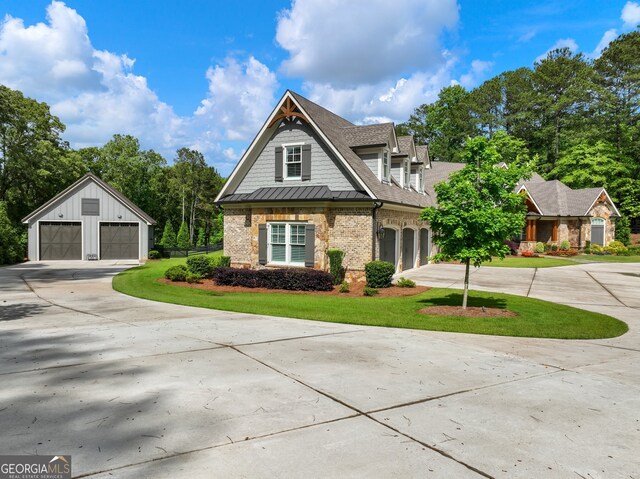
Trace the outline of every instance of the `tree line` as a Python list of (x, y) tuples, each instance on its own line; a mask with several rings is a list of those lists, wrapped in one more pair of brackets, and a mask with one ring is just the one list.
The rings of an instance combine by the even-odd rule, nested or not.
[(547, 179), (559, 179), (572, 188), (605, 187), (618, 207), (623, 217), (617, 224), (620, 239), (628, 239), (630, 219), (640, 219), (640, 29), (616, 38), (595, 61), (565, 48), (552, 51), (530, 68), (525, 67), (499, 74), (470, 91), (459, 85), (442, 88), (435, 103), (420, 105), (405, 123), (398, 125), (398, 134), (413, 134), (418, 142), (428, 144), (432, 158), (441, 161), (460, 162), (467, 140), (476, 136), (494, 137), (499, 132), (522, 140), (535, 161), (535, 171)]
[(47, 104), (26, 97), (19, 91), (0, 85), (0, 264), (21, 261), (26, 249), (26, 230), (19, 220), (90, 171), (116, 188), (158, 222), (157, 243), (161, 243), (164, 229), (171, 231), (180, 224), (182, 234), (169, 233), (167, 246), (177, 246), (179, 236), (182, 247), (205, 243), (212, 244), (222, 240), (222, 211), (213, 203), (225, 180), (213, 167), (208, 165), (200, 152), (186, 148), (178, 149), (171, 165), (156, 151), (142, 149), (137, 138), (130, 135), (115, 135), (101, 147), (73, 149), (61, 138), (66, 126), (50, 110)]

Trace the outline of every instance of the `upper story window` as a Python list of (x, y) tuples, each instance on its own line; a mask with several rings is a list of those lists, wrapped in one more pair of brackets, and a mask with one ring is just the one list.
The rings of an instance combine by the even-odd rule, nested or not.
[(390, 179), (390, 158), (389, 151), (385, 149), (383, 152), (382, 163), (382, 180), (385, 181), (389, 181)]
[(284, 145), (284, 171), (286, 179), (301, 179), (302, 173), (302, 145)]
[(407, 159), (403, 161), (403, 184), (404, 188), (410, 188), (411, 185), (410, 180), (411, 167), (410, 166), (410, 161), (411, 160)]
[(424, 183), (423, 185), (424, 177), (424, 168), (425, 167), (422, 166), (418, 167), (417, 178), (417, 188), (418, 192), (423, 193), (424, 191)]

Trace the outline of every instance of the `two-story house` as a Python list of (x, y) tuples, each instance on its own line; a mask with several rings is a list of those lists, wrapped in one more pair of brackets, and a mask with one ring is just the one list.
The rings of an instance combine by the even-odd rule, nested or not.
[(224, 209), (224, 251), (231, 259), (233, 266), (246, 267), (295, 266), (328, 269), (327, 249), (338, 248), (346, 253), (344, 261), (348, 277), (362, 277), (366, 262), (377, 259), (393, 262), (399, 272), (426, 264), (431, 249), (428, 225), (418, 219), (421, 209), (435, 204), (435, 198), (425, 191), (425, 179), (431, 164), (426, 146), (416, 146), (412, 137), (397, 137), (393, 123), (358, 126), (291, 91), (287, 91), (240, 160), (216, 200)]

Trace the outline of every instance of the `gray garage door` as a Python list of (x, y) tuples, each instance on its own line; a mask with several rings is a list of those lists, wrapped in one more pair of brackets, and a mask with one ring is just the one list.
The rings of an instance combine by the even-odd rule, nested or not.
[(380, 260), (389, 262), (395, 265), (396, 263), (396, 231), (391, 228), (383, 228), (384, 235), (380, 242)]
[(423, 227), (420, 231), (420, 259), (419, 263), (421, 266), (428, 263), (428, 258), (430, 254), (429, 249), (429, 230)]
[(139, 227), (137, 223), (100, 223), (100, 259), (139, 259)]
[(604, 247), (605, 237), (605, 220), (601, 218), (593, 218), (591, 225), (591, 243), (599, 245)]
[(402, 233), (403, 237), (403, 270), (408, 270), (414, 268), (415, 264), (415, 231), (409, 228), (405, 228)]
[(39, 232), (40, 244), (40, 260), (82, 260), (82, 228), (80, 222), (40, 222)]

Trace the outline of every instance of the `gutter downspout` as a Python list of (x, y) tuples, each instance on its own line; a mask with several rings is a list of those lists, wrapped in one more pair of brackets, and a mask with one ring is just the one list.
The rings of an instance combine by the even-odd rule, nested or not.
[(376, 211), (384, 205), (384, 203), (380, 201), (375, 201), (372, 211), (372, 261), (376, 261), (376, 241), (377, 237), (376, 220)]

